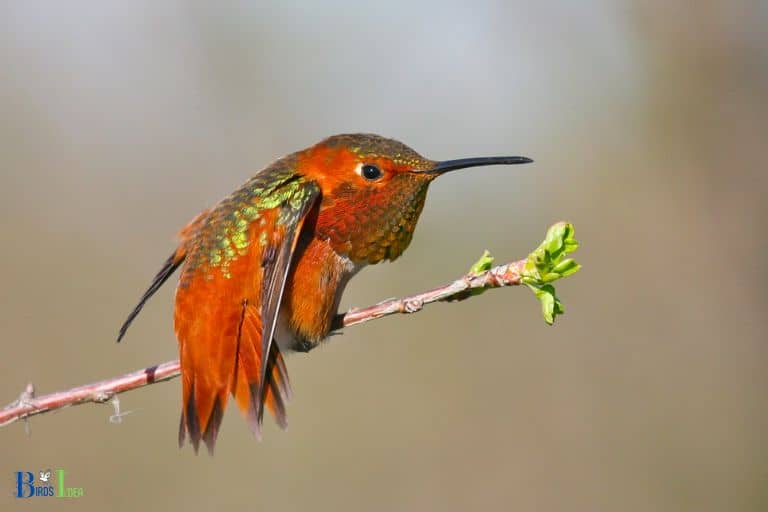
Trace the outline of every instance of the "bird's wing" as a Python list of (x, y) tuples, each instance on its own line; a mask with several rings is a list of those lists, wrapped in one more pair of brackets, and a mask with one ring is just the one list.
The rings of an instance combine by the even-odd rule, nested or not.
[(268, 168), (214, 208), (185, 241), (186, 258), (176, 295), (175, 328), (180, 347), (183, 393), (183, 405), (180, 432), (180, 443), (188, 435), (196, 450), (201, 439), (212, 451), (229, 393), (233, 394), (255, 433), (259, 435), (264, 403), (273, 411), (280, 425), (285, 425), (285, 402), (290, 394), (287, 373), (277, 346), (272, 342), (283, 291), (304, 220), (317, 202), (320, 192), (317, 185), (291, 173), (282, 174)]
[(188, 234), (196, 231), (209, 213), (209, 210), (205, 210), (188, 223), (179, 235), (181, 242), (176, 249), (165, 262), (163, 266), (156, 274), (147, 290), (143, 294), (138, 303), (130, 313), (122, 325), (117, 338), (117, 343), (122, 340), (131, 324), (141, 311), (146, 303), (160, 288), (183, 262), (186, 256), (186, 246), (184, 242), (188, 237)]

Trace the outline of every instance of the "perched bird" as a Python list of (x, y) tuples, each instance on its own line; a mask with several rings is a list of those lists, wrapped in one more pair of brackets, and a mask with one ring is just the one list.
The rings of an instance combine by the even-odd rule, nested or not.
[(188, 435), (196, 452), (202, 439), (212, 454), (229, 393), (233, 395), (254, 433), (259, 437), (265, 404), (281, 427), (286, 427), (286, 403), (292, 394), (281, 350), (306, 352), (317, 346), (329, 333), (346, 283), (365, 265), (396, 259), (409, 245), (431, 181), (444, 173), (468, 167), (532, 162), (526, 157), (492, 157), (439, 161), (428, 160), (400, 142), (371, 134), (334, 135), (304, 150), (283, 157), (256, 174), (234, 193), (195, 217), (179, 234), (179, 243), (119, 331), (118, 342), (147, 301), (178, 267), (182, 267), (175, 297), (175, 331), (179, 346), (182, 383), (182, 411), (179, 432), (180, 447)]

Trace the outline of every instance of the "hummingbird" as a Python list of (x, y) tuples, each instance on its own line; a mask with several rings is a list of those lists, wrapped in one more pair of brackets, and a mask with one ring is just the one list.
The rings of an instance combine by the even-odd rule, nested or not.
[(283, 352), (308, 352), (329, 335), (344, 289), (351, 278), (366, 265), (397, 259), (410, 244), (432, 180), (446, 173), (470, 167), (529, 163), (533, 160), (519, 156), (483, 157), (441, 161), (429, 160), (399, 141), (372, 134), (344, 134), (331, 136), (308, 148), (280, 158), (250, 178), (245, 184), (223, 200), (194, 217), (179, 233), (177, 245), (119, 330), (118, 343), (150, 297), (181, 267), (175, 295), (174, 328), (179, 348), (182, 388), (182, 409), (179, 430), (179, 447), (189, 438), (196, 454), (202, 441), (212, 455), (229, 395), (233, 396), (253, 433), (260, 439), (265, 405), (281, 428), (287, 427), (286, 404), (292, 394)]

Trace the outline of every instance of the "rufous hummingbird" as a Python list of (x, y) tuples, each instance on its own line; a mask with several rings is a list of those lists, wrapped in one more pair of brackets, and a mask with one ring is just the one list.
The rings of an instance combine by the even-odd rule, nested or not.
[(179, 432), (180, 447), (188, 435), (197, 453), (201, 439), (212, 453), (229, 395), (233, 395), (253, 432), (260, 437), (264, 403), (283, 429), (286, 425), (286, 403), (292, 393), (281, 351), (310, 351), (329, 334), (346, 283), (365, 265), (398, 258), (409, 245), (431, 181), (446, 172), (475, 166), (530, 163), (530, 159), (521, 156), (472, 158), (443, 161), (428, 160), (400, 142), (371, 134), (334, 135), (304, 150), (283, 157), (256, 174), (234, 193), (195, 217), (179, 234), (179, 243), (119, 331), (118, 342), (146, 302), (178, 267), (182, 267), (175, 297), (175, 332), (179, 345), (182, 386), (182, 411)]

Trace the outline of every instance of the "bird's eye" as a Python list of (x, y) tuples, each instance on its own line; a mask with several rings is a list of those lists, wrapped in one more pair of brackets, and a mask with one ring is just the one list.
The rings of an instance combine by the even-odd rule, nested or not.
[(374, 165), (370, 164), (363, 164), (359, 169), (359, 174), (367, 180), (372, 181), (377, 180), (381, 178), (383, 173), (380, 168)]

